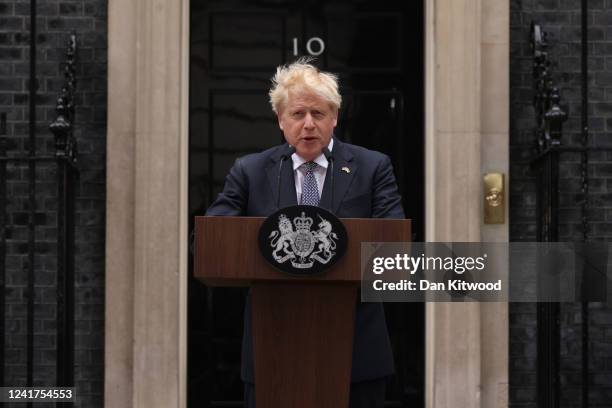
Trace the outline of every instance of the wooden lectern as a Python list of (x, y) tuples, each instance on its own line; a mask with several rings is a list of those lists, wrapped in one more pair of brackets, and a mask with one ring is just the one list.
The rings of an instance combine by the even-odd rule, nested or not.
[(361, 278), (361, 242), (410, 242), (410, 220), (374, 219), (342, 219), (348, 234), (348, 246), (344, 257), (328, 270), (318, 276), (308, 277), (293, 277), (274, 268), (260, 254), (258, 244), (258, 231), (265, 218), (253, 217), (195, 217), (195, 276), (207, 285), (218, 286), (251, 286), (252, 302), (253, 343), (256, 387), (256, 403), (258, 408), (335, 408), (348, 407), (351, 369), (353, 327), (357, 293)]

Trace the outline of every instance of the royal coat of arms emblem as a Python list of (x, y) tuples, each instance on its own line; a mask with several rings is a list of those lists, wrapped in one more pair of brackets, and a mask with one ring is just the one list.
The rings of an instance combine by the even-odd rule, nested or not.
[[(343, 253), (346, 246), (346, 231), (338, 219), (330, 213), (317, 207), (305, 206), (295, 206), (281, 210), (271, 216), (266, 220), (267, 231), (263, 237), (260, 231), (260, 246), (269, 262), (284, 270), (290, 265), (289, 269), (297, 270), (300, 275), (333, 263), (338, 255), (339, 249)], [(340, 249), (338, 245), (339, 240), (343, 243)], [(262, 229), (266, 229), (263, 225)]]
[(301, 269), (311, 268), (316, 260), (323, 264), (327, 264), (335, 254), (337, 235), (332, 229), (332, 225), (329, 221), (318, 215), (320, 221), (317, 226), (315, 231), (310, 230), (313, 224), (313, 218), (307, 217), (303, 211), (300, 217), (295, 217), (292, 223), (285, 214), (280, 214), (278, 218), (278, 230), (272, 231), (269, 237), (270, 245), (273, 249), (273, 257), (279, 263), (283, 263), (289, 260), (293, 267)]

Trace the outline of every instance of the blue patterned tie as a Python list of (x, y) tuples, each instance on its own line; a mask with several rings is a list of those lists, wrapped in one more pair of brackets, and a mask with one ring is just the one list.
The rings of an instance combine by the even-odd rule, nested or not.
[(317, 183), (315, 176), (314, 171), (317, 167), (317, 163), (310, 161), (301, 165), (306, 171), (304, 178), (302, 189), (301, 198), (301, 205), (307, 205), (318, 206), (320, 198)]

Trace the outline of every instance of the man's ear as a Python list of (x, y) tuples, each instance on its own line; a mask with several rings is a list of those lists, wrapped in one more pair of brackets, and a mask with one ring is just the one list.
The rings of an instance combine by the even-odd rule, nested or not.
[(281, 119), (281, 115), (280, 112), (277, 116), (278, 123), (280, 130), (283, 130), (283, 127)]

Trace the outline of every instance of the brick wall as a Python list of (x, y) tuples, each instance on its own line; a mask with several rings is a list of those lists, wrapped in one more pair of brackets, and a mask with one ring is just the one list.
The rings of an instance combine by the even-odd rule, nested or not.
[[(77, 407), (101, 407), (103, 390), (104, 248), (107, 25), (106, 0), (55, 1), (37, 0), (37, 77), (39, 85), (37, 99), (37, 154), (54, 154), (53, 138), (47, 127), (55, 117), (55, 101), (63, 82), (62, 67), (68, 36), (72, 30), (76, 30), (78, 47), (75, 137), (78, 141), (80, 177), (76, 186), (75, 321), (75, 374), (78, 400)], [(29, 166), (12, 162), (7, 165), (6, 245), (6, 287), (5, 348), (6, 364), (4, 369), (6, 385), (24, 385), (26, 373), (26, 322), (28, 247), (28, 220), (31, 203), (28, 197)], [(34, 359), (34, 380), (36, 384), (53, 385), (55, 381), (56, 313), (56, 251), (57, 192), (55, 164), (38, 164), (36, 172), (35, 200), (36, 216)], [(0, 112), (7, 112), (7, 146), (9, 155), (24, 155), (28, 150), (30, 1), (4, 0), (0, 5)]]
[[(580, 60), (581, 54), (580, 0), (511, 0), (511, 127), (510, 131), (511, 147), (510, 235), (512, 241), (534, 241), (536, 229), (535, 216), (536, 190), (535, 177), (529, 167), (529, 158), (533, 156), (535, 119), (533, 110), (532, 61), (529, 41), (530, 25), (532, 21), (540, 24), (549, 34), (549, 55), (556, 65), (552, 67), (556, 84), (561, 89), (562, 101), (569, 110), (569, 119), (564, 125), (563, 144), (580, 144), (581, 114)], [(612, 28), (612, 0), (589, 0), (589, 123), (591, 144), (595, 146), (612, 145)], [(510, 399), (512, 407), (536, 407), (536, 309), (534, 304), (510, 304)], [(590, 407), (609, 407), (612, 399), (612, 310), (604, 305), (593, 303), (590, 307)], [(580, 407), (581, 389), (581, 316), (579, 304), (563, 303), (561, 309), (561, 407)], [(589, 209), (587, 214), (590, 227), (589, 238), (596, 240), (609, 240), (612, 234), (612, 153), (594, 152), (589, 154)], [(564, 152), (561, 156), (560, 205), (561, 241), (580, 241), (582, 237), (580, 154)]]

